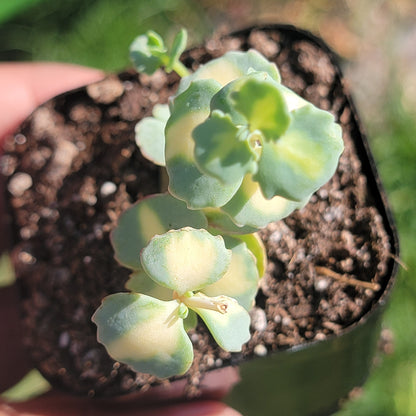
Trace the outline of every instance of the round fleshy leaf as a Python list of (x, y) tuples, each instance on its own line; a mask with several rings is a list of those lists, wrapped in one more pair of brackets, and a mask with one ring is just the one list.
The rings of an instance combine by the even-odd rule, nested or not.
[[(212, 310), (190, 306), (202, 319), (208, 328), (218, 345), (226, 351), (235, 352), (241, 351), (242, 345), (248, 341), (251, 335), (249, 330), (250, 322), (250, 317), (246, 309), (239, 305), (236, 300), (225, 296), (220, 296), (211, 298), (213, 302), (218, 302), (226, 304), (226, 312), (222, 313)], [(198, 293), (193, 296), (197, 297)]]
[(246, 52), (236, 51), (232, 51), (228, 52), (221, 57), (210, 61), (199, 68), (192, 74), (182, 79), (178, 89), (178, 94), (186, 90), (193, 81), (201, 79), (213, 79), (217, 81), (223, 86), (240, 77), (255, 71), (265, 72), (273, 79), (277, 82), (280, 82), (280, 75), (276, 65), (267, 60), (263, 55), (252, 49)]
[(286, 132), (275, 143), (266, 141), (263, 145), (263, 149), (259, 164), (259, 169), (253, 178), (258, 181), (265, 196), (268, 200), (277, 195), (296, 201), (303, 201), (330, 179), (336, 170), (339, 157), (343, 150), (342, 131), (340, 126), (334, 122), (334, 117), (329, 113), (319, 109), (310, 104), (291, 112), (292, 121)]
[(290, 200), (279, 196), (276, 196), (271, 199), (266, 199), (263, 195), (262, 191), (258, 183), (253, 181), (249, 175), (247, 175), (238, 191), (230, 201), (225, 205), (221, 209), (231, 217), (234, 222), (240, 226), (247, 226), (252, 227), (258, 230), (268, 225), (269, 223), (283, 219), (295, 210), (304, 206), (309, 197), (304, 201), (299, 202)]
[(280, 84), (266, 80), (261, 80), (255, 77), (247, 77), (243, 84), (235, 91), (231, 94), (231, 98), (234, 103), (235, 109), (242, 114), (247, 119), (251, 131), (258, 130), (262, 133), (267, 140), (277, 140), (286, 130), (290, 123), (290, 114), (283, 94), (279, 88)]
[(192, 211), (187, 208), (185, 203), (180, 201), (168, 194), (156, 194), (143, 199), (129, 208), (120, 216), (117, 227), (111, 232), (111, 240), (115, 253), (115, 257), (118, 262), (123, 265), (134, 270), (141, 269), (139, 253), (148, 243), (153, 236), (157, 234), (162, 234), (172, 229), (178, 229), (187, 226), (191, 226), (195, 228), (205, 228), (207, 225), (207, 221), (204, 215), (199, 211)]
[(192, 136), (195, 142), (195, 159), (198, 166), (202, 171), (209, 175), (216, 177), (224, 183), (231, 184), (240, 182), (246, 173), (255, 173), (257, 169), (257, 154), (252, 148), (249, 139), (248, 131), (242, 131), (242, 129), (235, 126), (231, 120), (230, 116), (218, 111), (214, 111), (209, 118), (199, 125), (193, 131)]
[(220, 208), (207, 208), (203, 210), (209, 224), (209, 229), (213, 231), (213, 234), (225, 233), (228, 234), (247, 234), (256, 232), (259, 228), (247, 226), (238, 226), (231, 218), (231, 217)]
[(211, 235), (207, 230), (196, 230), (188, 227), (180, 230), (172, 230), (164, 234), (153, 237), (149, 244), (143, 249), (140, 256), (143, 268), (150, 277), (160, 285), (174, 290), (180, 294), (190, 291), (195, 291), (219, 280), (225, 273), (230, 265), (231, 257), (231, 252), (227, 250), (221, 237)]
[(251, 233), (253, 234), (238, 235), (234, 237), (237, 238), (245, 242), (247, 246), (251, 253), (255, 256), (256, 260), (256, 265), (258, 270), (258, 274), (261, 279), (263, 277), (267, 266), (267, 255), (265, 247), (263, 241), (257, 233)]
[(170, 114), (168, 104), (156, 104), (153, 110), (153, 117), (146, 117), (137, 123), (135, 129), (135, 137), (136, 143), (139, 147), (144, 157), (156, 164), (160, 166), (165, 166), (165, 134), (164, 132), (167, 120)]
[(171, 116), (168, 121), (165, 132), (166, 142), (165, 154), (167, 171), (169, 176), (169, 191), (177, 198), (186, 202), (189, 208), (197, 209), (220, 206), (226, 203), (240, 186), (241, 180), (232, 184), (225, 184), (213, 177), (206, 175), (198, 169), (194, 156), (194, 150), (195, 144), (192, 138), (192, 131), (209, 116), (209, 103), (212, 97), (221, 86), (213, 80), (200, 80), (191, 84), (187, 90), (175, 98), (171, 111)]
[(254, 303), (254, 300), (258, 290), (259, 276), (256, 264), (256, 259), (243, 241), (233, 237), (225, 236), (224, 241), (226, 246), (232, 253), (230, 266), (227, 271), (221, 279), (214, 283), (201, 289), (201, 292), (210, 297), (214, 297), (222, 295), (234, 298), (242, 306), (247, 310), (251, 309)]
[(166, 63), (166, 49), (162, 38), (154, 31), (148, 31), (146, 34), (138, 36), (132, 43), (130, 47), (130, 57), (137, 71), (151, 75), (160, 67)]
[(184, 329), (183, 320), (178, 316), (179, 306), (177, 301), (164, 302), (144, 295), (128, 293), (119, 293), (107, 296), (92, 317), (93, 322), (97, 325), (97, 338), (106, 348), (111, 357), (132, 367), (135, 371), (152, 374), (162, 378), (185, 373), (189, 368), (193, 359), (193, 349), (192, 344)]
[(125, 288), (132, 292), (136, 293), (140, 293), (161, 300), (168, 301), (173, 299), (173, 291), (165, 287), (159, 285), (148, 276), (144, 271), (143, 269), (137, 270), (130, 274), (129, 280), (125, 283)]

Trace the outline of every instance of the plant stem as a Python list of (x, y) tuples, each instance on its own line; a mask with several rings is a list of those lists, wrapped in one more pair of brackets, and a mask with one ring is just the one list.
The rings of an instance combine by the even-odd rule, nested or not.
[(187, 76), (190, 75), (190, 71), (179, 61), (178, 61), (173, 65), (172, 69), (182, 78)]

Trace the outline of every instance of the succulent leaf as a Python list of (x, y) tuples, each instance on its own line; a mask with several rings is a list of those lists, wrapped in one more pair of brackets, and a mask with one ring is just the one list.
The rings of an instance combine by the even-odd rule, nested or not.
[(215, 80), (200, 80), (192, 83), (187, 90), (175, 98), (171, 111), (171, 116), (168, 121), (165, 132), (166, 140), (165, 154), (167, 171), (169, 176), (169, 191), (176, 197), (186, 202), (190, 209), (199, 209), (210, 206), (220, 206), (226, 203), (240, 186), (241, 180), (231, 184), (225, 184), (213, 177), (206, 175), (198, 169), (194, 157), (195, 144), (192, 138), (192, 130), (206, 119), (210, 111), (209, 103), (213, 95), (219, 90), (220, 86)]
[(156, 298), (160, 300), (168, 301), (173, 299), (173, 291), (165, 287), (159, 285), (155, 282), (145, 273), (143, 269), (133, 271), (130, 275), (129, 280), (125, 283), (125, 288), (132, 292), (139, 293)]
[[(236, 224), (242, 227), (246, 226), (254, 228), (258, 230), (264, 227), (271, 222), (281, 220), (290, 214), (295, 210), (304, 206), (305, 201), (298, 202), (284, 198), (280, 196), (275, 196), (270, 199), (266, 199), (263, 195), (262, 191), (258, 183), (253, 181), (249, 174), (244, 179), (242, 185), (230, 201), (220, 209), (228, 214)], [(310, 199), (308, 194), (307, 199)]]
[(205, 228), (207, 225), (207, 221), (203, 213), (199, 211), (192, 211), (187, 208), (185, 203), (175, 198), (168, 194), (155, 194), (139, 201), (124, 212), (120, 217), (117, 225), (111, 234), (111, 240), (115, 253), (115, 257), (118, 262), (123, 265), (134, 270), (140, 270), (141, 268), (139, 253), (149, 242), (152, 237), (156, 234), (162, 234), (172, 229), (178, 229), (187, 226), (191, 226), (195, 228)]
[(181, 29), (175, 37), (173, 42), (172, 47), (169, 53), (169, 61), (166, 67), (166, 72), (170, 72), (175, 69), (175, 65), (179, 62), (180, 57), (182, 53), (186, 48), (187, 44), (187, 32), (185, 29)]
[(198, 319), (197, 315), (193, 310), (189, 309), (188, 314), (188, 315), (184, 320), (184, 328), (186, 332), (189, 332), (191, 329), (195, 329), (198, 323)]
[(246, 234), (253, 233), (258, 231), (257, 227), (244, 226), (240, 226), (235, 223), (231, 217), (224, 211), (220, 208), (204, 208), (203, 211), (207, 219), (209, 224), (209, 228), (213, 234), (223, 233), (235, 235), (242, 234)]
[(191, 291), (198, 290), (221, 279), (229, 267), (231, 259), (231, 252), (227, 250), (221, 237), (212, 235), (206, 230), (198, 230), (188, 227), (178, 230), (172, 230), (162, 235), (156, 235), (142, 251), (140, 256), (143, 268), (150, 277), (160, 285), (171, 289), (181, 294)]
[(153, 110), (153, 116), (144, 118), (136, 124), (135, 131), (135, 137), (136, 143), (139, 147), (144, 157), (156, 164), (160, 166), (165, 166), (165, 134), (164, 132), (166, 124), (170, 114), (168, 104), (156, 104)]
[(102, 343), (113, 358), (129, 365), (136, 371), (153, 374), (162, 378), (185, 373), (191, 365), (193, 358), (193, 349), (192, 344), (184, 328), (182, 319), (178, 316), (179, 310), (179, 305), (177, 301), (164, 302), (145, 295), (129, 293), (118, 293), (106, 297), (91, 319), (98, 327), (97, 334), (98, 341)]
[(267, 60), (263, 55), (252, 49), (246, 52), (236, 51), (228, 52), (219, 58), (212, 60), (199, 68), (192, 74), (182, 79), (177, 92), (179, 94), (186, 90), (193, 81), (203, 79), (213, 79), (217, 81), (223, 86), (240, 77), (256, 71), (266, 72), (275, 82), (280, 82), (280, 75), (276, 65)]
[[(221, 302), (227, 305), (225, 314), (217, 311), (201, 308), (191, 307), (202, 319), (208, 328), (218, 345), (226, 351), (235, 352), (241, 351), (242, 345), (250, 339), (250, 333), (249, 329), (250, 323), (250, 317), (246, 309), (240, 305), (236, 300), (225, 296), (220, 296), (211, 298), (213, 302)], [(198, 293), (193, 296), (197, 297)]]
[(334, 173), (343, 149), (342, 132), (340, 126), (334, 122), (334, 117), (329, 113), (319, 109), (310, 104), (291, 112), (292, 121), (286, 132), (281, 136), (277, 142), (265, 142), (259, 164), (259, 170), (253, 177), (255, 181), (258, 181), (264, 195), (268, 200), (276, 195), (299, 202), (303, 201), (330, 179)]
[(149, 31), (144, 34), (137, 37), (132, 43), (130, 47), (130, 57), (137, 71), (151, 75), (160, 67), (166, 64), (166, 60), (165, 55), (167, 51), (162, 38), (154, 31)]
[(248, 132), (244, 132), (236, 126), (232, 122), (230, 116), (216, 110), (211, 115), (209, 118), (194, 129), (192, 135), (195, 142), (195, 159), (199, 168), (204, 172), (217, 178), (224, 183), (232, 184), (240, 181), (246, 173), (255, 173), (257, 169), (257, 155), (250, 145)]
[(267, 266), (267, 255), (265, 247), (263, 241), (257, 233), (250, 233), (252, 234), (238, 235), (234, 237), (243, 241), (247, 246), (248, 250), (253, 254), (256, 259), (256, 265), (260, 279), (263, 277)]
[(258, 290), (259, 276), (255, 258), (251, 251), (249, 251), (246, 244), (242, 240), (228, 236), (224, 236), (224, 240), (226, 248), (231, 250), (232, 255), (230, 265), (223, 277), (216, 282), (201, 289), (201, 292), (208, 296), (213, 297), (223, 295), (231, 297), (235, 300), (248, 311), (252, 308), (256, 294)]
[(285, 132), (290, 123), (290, 115), (283, 93), (279, 90), (280, 84), (266, 80), (262, 80), (252, 77), (249, 77), (240, 85), (238, 90), (231, 94), (231, 99), (233, 100), (235, 109), (241, 113), (247, 119), (251, 131), (259, 130), (266, 139), (275, 141)]

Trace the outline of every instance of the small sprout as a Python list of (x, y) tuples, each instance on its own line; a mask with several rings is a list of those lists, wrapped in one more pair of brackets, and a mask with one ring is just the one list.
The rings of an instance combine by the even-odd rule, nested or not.
[(172, 47), (169, 51), (160, 35), (153, 31), (149, 31), (145, 34), (137, 37), (130, 46), (130, 57), (137, 71), (151, 75), (159, 68), (164, 67), (167, 72), (175, 71), (181, 77), (186, 76), (190, 73), (185, 66), (179, 60), (180, 56), (186, 47), (187, 39), (187, 33), (183, 28), (174, 39)]
[[(172, 230), (162, 235), (156, 235), (142, 251), (140, 256), (143, 268), (150, 279), (172, 290), (172, 300), (165, 301), (144, 294), (132, 293), (118, 293), (106, 297), (92, 318), (98, 329), (98, 340), (103, 344), (112, 357), (131, 366), (134, 370), (153, 374), (162, 378), (185, 373), (192, 363), (193, 349), (185, 330), (195, 325), (195, 313), (201, 317), (219, 345), (229, 351), (240, 351), (243, 344), (250, 339), (250, 318), (246, 309), (231, 297), (224, 295), (210, 297), (199, 290), (221, 280), (226, 273), (231, 261), (232, 253), (226, 247), (221, 237), (212, 235), (206, 230), (187, 227), (179, 230)], [(201, 249), (204, 255), (197, 255)]]

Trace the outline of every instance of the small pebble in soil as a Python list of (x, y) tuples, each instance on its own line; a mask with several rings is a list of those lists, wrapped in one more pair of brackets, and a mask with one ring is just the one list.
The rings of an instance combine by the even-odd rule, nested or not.
[(16, 136), (15, 134), (14, 140), (16, 144), (21, 145), (25, 144), (27, 141), (27, 137), (20, 133), (19, 132)]
[(107, 182), (104, 182), (100, 189), (100, 192), (101, 196), (106, 197), (116, 192), (117, 188), (116, 184), (115, 183), (110, 181), (105, 181)]
[(262, 332), (267, 328), (267, 319), (265, 311), (263, 309), (255, 307), (250, 310), (251, 324), (252, 328), (257, 331)]
[(29, 174), (20, 172), (14, 175), (10, 180), (8, 184), (8, 189), (11, 194), (16, 197), (22, 196), (26, 190), (28, 190), (33, 184), (32, 178)]
[(266, 356), (268, 351), (267, 350), (266, 346), (262, 344), (259, 344), (254, 347), (254, 354), (260, 357), (262, 357)]
[(314, 286), (315, 290), (320, 293), (323, 292), (324, 292), (328, 289), (329, 283), (330, 282), (326, 279), (320, 279), (315, 281)]
[(326, 339), (326, 335), (324, 333), (320, 332), (318, 332), (315, 336), (315, 340), (320, 341), (321, 341)]
[(24, 251), (21, 251), (18, 255), (18, 260), (26, 264), (32, 265), (36, 263), (36, 258), (29, 253)]

